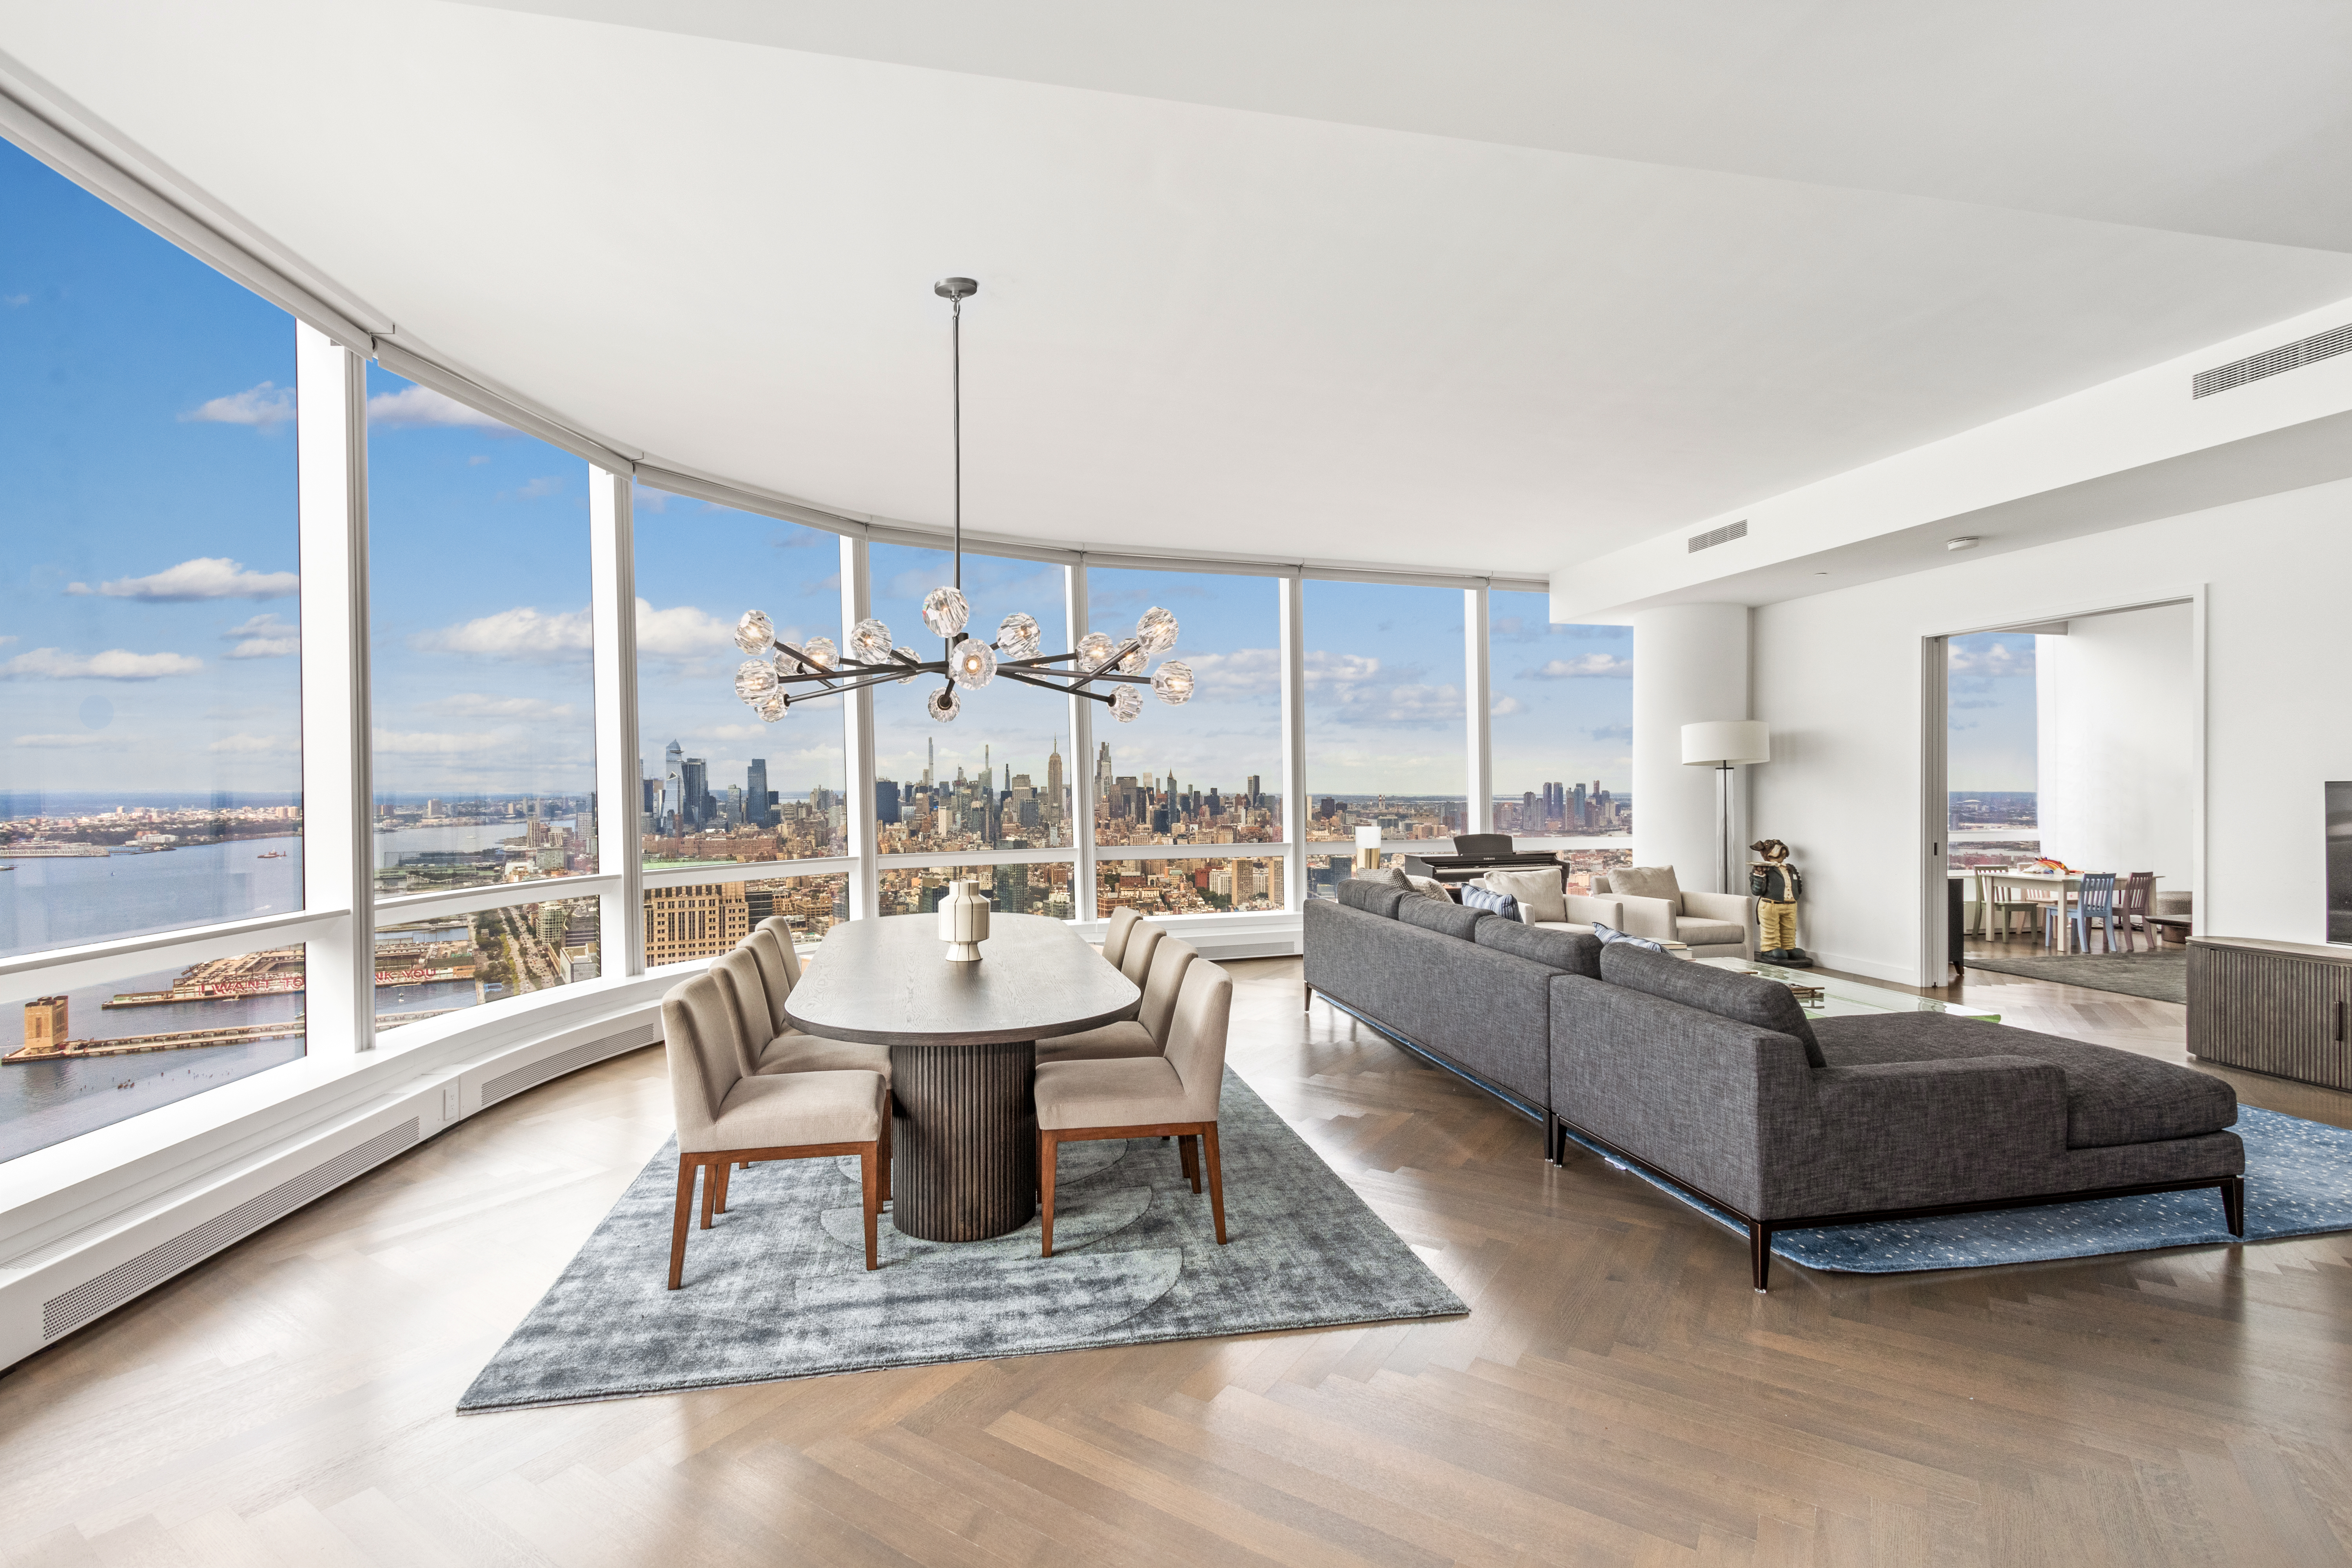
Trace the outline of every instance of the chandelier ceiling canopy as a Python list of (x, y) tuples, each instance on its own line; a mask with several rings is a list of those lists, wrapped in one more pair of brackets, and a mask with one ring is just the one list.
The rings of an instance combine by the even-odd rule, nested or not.
[(738, 667), (734, 692), (767, 722), (779, 721), (794, 696), (853, 692), (889, 681), (904, 684), (926, 674), (944, 678), (926, 700), (926, 710), (936, 721), (951, 722), (962, 710), (958, 688), (975, 691), (999, 678), (1103, 702), (1121, 723), (1132, 721), (1142, 710), (1141, 686), (1169, 705), (1181, 705), (1192, 697), (1196, 678), (1188, 664), (1170, 658), (1145, 674), (1151, 658), (1172, 651), (1180, 631), (1175, 615), (1161, 606), (1147, 610), (1129, 637), (1089, 630), (1071, 651), (1044, 656), (1040, 623), (1017, 610), (1003, 618), (994, 642), (982, 642), (966, 631), (971, 609), (961, 587), (961, 313), (962, 301), (979, 291), (975, 279), (951, 277), (934, 285), (934, 293), (951, 301), (954, 481), (954, 578), (924, 596), (920, 614), (928, 629), (944, 641), (943, 658), (923, 661), (910, 647), (894, 644), (889, 627), (871, 616), (852, 628), (846, 653), (821, 636), (796, 647), (779, 640), (770, 616), (754, 608), (739, 619), (734, 641), (751, 658)]

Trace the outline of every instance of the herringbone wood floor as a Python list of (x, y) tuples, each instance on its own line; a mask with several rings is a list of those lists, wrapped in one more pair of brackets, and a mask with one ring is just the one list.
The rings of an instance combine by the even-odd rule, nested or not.
[[(659, 1053), (618, 1059), (496, 1107), (0, 1378), (0, 1559), (12, 1563), (1168, 1563), (2241, 1564), (2344, 1562), (2352, 1509), (2352, 1237), (1894, 1279), (1814, 1275), (1782, 1262), (1769, 1298), (1749, 1291), (1743, 1245), (1594, 1159), (1548, 1169), (1537, 1129), (1323, 1007), (1299, 1015), (1297, 960), (1242, 963), (1234, 1063), (1475, 1307), (1467, 1320), (1070, 1353), (458, 1420), (452, 1402), (667, 1132)], [(1968, 986), (2019, 1023), (2179, 1057), (2181, 1008), (1987, 974)], [(2240, 1077), (2246, 1100), (2343, 1122), (2352, 1098)]]

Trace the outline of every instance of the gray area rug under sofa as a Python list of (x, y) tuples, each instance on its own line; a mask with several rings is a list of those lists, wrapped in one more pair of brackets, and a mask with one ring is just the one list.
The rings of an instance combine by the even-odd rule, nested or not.
[(683, 1290), (665, 1289), (676, 1187), (676, 1147), (666, 1143), (458, 1402), (463, 1414), (788, 1379), (814, 1374), (1199, 1337), (1464, 1314), (1469, 1309), (1230, 1068), (1219, 1120), (1230, 1245), (1217, 1246), (1206, 1194), (1193, 1195), (1172, 1143), (1151, 1140), (1063, 1145), (1053, 1258), (1040, 1258), (1038, 1222), (994, 1241), (950, 1245), (907, 1238), (882, 1218), (880, 1269), (865, 1270), (856, 1160), (773, 1162), (734, 1173), (728, 1214), (689, 1235)]

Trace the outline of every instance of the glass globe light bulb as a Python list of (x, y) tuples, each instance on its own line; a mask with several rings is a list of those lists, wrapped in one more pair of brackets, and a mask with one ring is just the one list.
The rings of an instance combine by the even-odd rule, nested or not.
[[(892, 660), (908, 666), (919, 661), (919, 657), (911, 647), (901, 646), (891, 650)], [(898, 677), (898, 684), (908, 684), (915, 678), (912, 672)]]
[(1076, 646), (1076, 664), (1081, 671), (1091, 672), (1103, 665), (1116, 650), (1117, 646), (1108, 635), (1100, 632), (1089, 632), (1080, 638)]
[(1178, 641), (1179, 624), (1176, 616), (1165, 608), (1152, 606), (1139, 618), (1137, 626), (1136, 639), (1146, 655), (1156, 656), (1171, 650)]
[(740, 664), (734, 679), (734, 689), (739, 698), (747, 702), (756, 702), (774, 691), (779, 684), (775, 671), (763, 660), (752, 659)]
[(1162, 664), (1151, 676), (1152, 689), (1159, 700), (1171, 706), (1182, 705), (1194, 691), (1195, 677), (1190, 666), (1181, 661), (1171, 660)]
[(770, 619), (763, 612), (754, 609), (745, 613), (740, 619), (734, 634), (735, 644), (745, 653), (761, 654), (768, 650), (773, 641), (773, 626)]
[(975, 689), (989, 684), (996, 672), (997, 656), (994, 650), (976, 638), (968, 637), (956, 646), (949, 659), (950, 676), (959, 686)]
[(1037, 657), (1041, 645), (1041, 628), (1035, 619), (1024, 613), (1016, 612), (1006, 616), (1001, 624), (997, 644), (1001, 657), (1017, 660)]
[(961, 712), (961, 700), (952, 688), (943, 688), (931, 693), (926, 702), (927, 710), (932, 719), (940, 722), (952, 722)]
[(891, 634), (886, 624), (877, 618), (869, 617), (857, 623), (849, 638), (852, 649), (860, 662), (879, 663), (888, 660), (892, 645)]
[(943, 585), (931, 591), (923, 600), (921, 609), (923, 620), (932, 633), (943, 638), (952, 637), (966, 627), (970, 615), (970, 606), (963, 594), (957, 587)]
[(1121, 687), (1110, 704), (1111, 710), (1120, 723), (1132, 722), (1140, 713), (1143, 700), (1134, 687)]
[(763, 721), (772, 723), (783, 717), (788, 708), (790, 700), (785, 692), (779, 690), (755, 703), (753, 709)]
[(817, 669), (827, 670), (833, 669), (838, 661), (838, 652), (835, 645), (829, 637), (818, 637), (803, 645), (803, 652), (810, 664)]
[(1137, 647), (1129, 649), (1119, 660), (1117, 668), (1119, 673), (1132, 675), (1140, 675), (1148, 665), (1148, 656), (1143, 648)]
[(773, 654), (771, 662), (775, 672), (780, 676), (790, 676), (803, 673), (806, 667), (791, 655), (779, 650)]

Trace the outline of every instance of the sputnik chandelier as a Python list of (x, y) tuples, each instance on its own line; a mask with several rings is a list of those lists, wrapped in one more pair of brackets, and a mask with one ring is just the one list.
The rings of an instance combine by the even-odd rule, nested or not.
[(782, 719), (794, 696), (854, 692), (888, 681), (907, 683), (924, 674), (945, 678), (925, 702), (931, 719), (950, 723), (962, 710), (958, 688), (975, 691), (999, 678), (1104, 702), (1120, 722), (1133, 721), (1143, 707), (1139, 687), (1148, 685), (1165, 704), (1181, 705), (1192, 696), (1196, 679), (1189, 665), (1170, 658), (1146, 675), (1148, 661), (1172, 649), (1178, 637), (1178, 618), (1164, 607), (1149, 608), (1124, 642), (1100, 631), (1087, 632), (1069, 653), (1041, 655), (1041, 625), (1025, 612), (1005, 616), (993, 643), (983, 643), (965, 631), (971, 611), (961, 586), (961, 306), (980, 286), (971, 278), (948, 278), (933, 287), (952, 307), (955, 479), (953, 583), (933, 589), (921, 602), (922, 621), (946, 645), (941, 659), (921, 660), (911, 647), (895, 646), (888, 626), (877, 617), (861, 620), (850, 634), (851, 655), (844, 655), (828, 637), (814, 637), (797, 647), (777, 639), (771, 617), (755, 608), (740, 617), (734, 637), (739, 648), (755, 657), (738, 666), (733, 690), (767, 722)]

